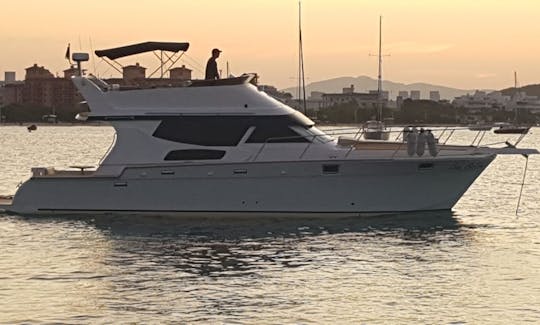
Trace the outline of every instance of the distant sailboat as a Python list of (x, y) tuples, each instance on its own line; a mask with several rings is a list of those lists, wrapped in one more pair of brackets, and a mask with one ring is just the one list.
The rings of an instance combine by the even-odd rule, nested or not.
[[(514, 124), (506, 123), (498, 123), (499, 128), (494, 130), (494, 133), (499, 134), (528, 134), (530, 127), (524, 126), (518, 126), (518, 109), (517, 105), (514, 109)], [(516, 91), (513, 96), (518, 96), (517, 89), (518, 89), (517, 72), (514, 71), (514, 88)]]
[(382, 103), (382, 52), (381, 54), (382, 46), (382, 16), (380, 16), (379, 25), (379, 37), (378, 60), (378, 78), (377, 101), (377, 120), (372, 121), (368, 121), (364, 124), (363, 129), (364, 135), (364, 139), (369, 140), (389, 140), (390, 131), (385, 126), (383, 122)]

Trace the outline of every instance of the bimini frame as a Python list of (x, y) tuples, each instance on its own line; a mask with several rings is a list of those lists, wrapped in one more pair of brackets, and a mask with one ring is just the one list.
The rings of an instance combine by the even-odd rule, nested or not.
[[(189, 43), (185, 42), (181, 43), (173, 42), (145, 42), (136, 44), (120, 47), (103, 50), (96, 50), (95, 54), (101, 58), (113, 68), (119, 72), (122, 73), (123, 66), (115, 60), (120, 58), (142, 53), (151, 52), (155, 55), (160, 62), (160, 66), (153, 71), (148, 77), (152, 77), (156, 72), (160, 71), (161, 78), (171, 69), (182, 56), (189, 47)], [(171, 56), (166, 52), (172, 52)], [(157, 51), (161, 52), (158, 55)], [(165, 55), (166, 60), (163, 59)], [(165, 68), (166, 64), (169, 66)]]

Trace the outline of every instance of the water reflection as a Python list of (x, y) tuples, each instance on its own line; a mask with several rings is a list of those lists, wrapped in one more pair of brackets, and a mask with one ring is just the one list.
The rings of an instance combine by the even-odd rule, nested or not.
[[(335, 264), (336, 252), (345, 251), (349, 253), (359, 251), (356, 257), (362, 256), (367, 248), (382, 244), (402, 246), (429, 246), (444, 242), (463, 243), (470, 234), (466, 226), (462, 225), (451, 211), (411, 213), (364, 218), (289, 218), (285, 217), (252, 219), (238, 218), (179, 218), (165, 217), (101, 216), (92, 218), (75, 216), (61, 219), (81, 222), (101, 232), (108, 239), (110, 250), (107, 263), (122, 269), (124, 273), (130, 270), (136, 275), (151, 272), (174, 271), (175, 275), (213, 277), (236, 277), (257, 276), (272, 270), (317, 267), (317, 263), (330, 262)], [(54, 222), (58, 222), (59, 218), (50, 218)]]
[(317, 216), (300, 218), (296, 217), (263, 217), (254, 219), (242, 218), (197, 217), (191, 218), (159, 217), (118, 216), (96, 216), (92, 218), (72, 216), (67, 218), (81, 220), (112, 235), (124, 236), (163, 237), (189, 237), (193, 240), (235, 240), (269, 238), (292, 238), (333, 234), (350, 233), (369, 233), (376, 232), (381, 234), (392, 233), (400, 233), (405, 237), (425, 236), (427, 241), (430, 234), (435, 234), (441, 230), (458, 229), (462, 226), (452, 211), (413, 212), (371, 217), (348, 217), (334, 218)]
[[(24, 279), (33, 278), (33, 291), (43, 287), (55, 299), (43, 300), (39, 306), (66, 316), (63, 320), (73, 320), (84, 312), (106, 322), (108, 315), (120, 313), (122, 321), (165, 321), (173, 319), (188, 322), (230, 323), (256, 320), (279, 323), (285, 319), (304, 323), (337, 320), (350, 323), (357, 315), (357, 307), (374, 308), (374, 319), (384, 319), (390, 305), (380, 305), (381, 299), (407, 310), (419, 299), (430, 306), (434, 298), (443, 304), (445, 299), (467, 293), (452, 284), (454, 279), (477, 263), (477, 229), (463, 223), (459, 217), (448, 211), (401, 214), (368, 218), (264, 218), (255, 220), (204, 218), (191, 219), (124, 217), (86, 217), (46, 218), (10, 217), (2, 219), (32, 236), (32, 242), (55, 248), (41, 250), (40, 256), (46, 253), (48, 263), (60, 268), (55, 271), (42, 266), (38, 268), (45, 276), (36, 281), (33, 267), (24, 270)], [(80, 306), (69, 311), (55, 303), (65, 296)], [(30, 244), (22, 242), (14, 255), (31, 254), (24, 249)], [(21, 314), (21, 310), (13, 309), (10, 313), (12, 319)], [(26, 281), (16, 280), (22, 284), (29, 286)], [(339, 301), (336, 306), (327, 301)], [(34, 309), (33, 315), (43, 315)], [(75, 284), (85, 282), (84, 288)], [(59, 291), (54, 285), (63, 285)]]

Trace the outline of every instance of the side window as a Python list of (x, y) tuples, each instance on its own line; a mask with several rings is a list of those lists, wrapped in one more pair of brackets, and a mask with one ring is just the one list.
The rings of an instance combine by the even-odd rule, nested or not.
[(250, 125), (247, 119), (233, 119), (209, 117), (183, 117), (163, 120), (153, 134), (154, 137), (176, 142), (206, 146), (236, 146), (246, 132)]
[(256, 126), (254, 131), (251, 135), (246, 142), (249, 143), (262, 143), (266, 142), (273, 143), (302, 143), (309, 142), (309, 140), (294, 131), (289, 127), (285, 125), (277, 126), (264, 125)]
[(205, 160), (220, 159), (224, 156), (226, 152), (222, 150), (187, 149), (185, 150), (175, 150), (170, 152), (165, 156), (164, 160), (168, 161), (189, 160)]

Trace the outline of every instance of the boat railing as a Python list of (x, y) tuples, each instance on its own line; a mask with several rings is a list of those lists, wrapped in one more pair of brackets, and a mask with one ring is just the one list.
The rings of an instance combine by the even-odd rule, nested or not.
[(294, 140), (303, 139), (308, 140), (305, 147), (299, 156), (299, 159), (302, 159), (306, 153), (314, 143), (316, 139), (321, 138), (328, 138), (329, 136), (344, 135), (350, 135), (354, 134), (353, 139), (358, 140), (364, 132), (355, 128), (341, 128), (336, 130), (340, 133), (335, 133), (329, 134), (325, 133), (321, 134), (305, 135), (292, 136), (282, 137), (273, 137), (266, 139), (255, 155), (252, 161), (256, 161), (260, 155), (266, 147), (268, 143), (277, 143), (286, 140)]
[[(364, 134), (363, 128), (349, 127), (345, 128), (323, 129), (323, 134), (304, 135), (281, 137), (276, 137), (268, 138), (261, 146), (251, 161), (256, 161), (264, 151), (269, 143), (275, 143), (290, 140), (304, 139), (308, 140), (305, 146), (300, 153), (298, 158), (303, 159), (312, 146), (316, 143), (315, 139), (339, 136), (340, 137), (345, 137), (349, 136), (351, 140), (347, 151), (344, 156), (346, 159), (357, 147), (355, 146)], [(429, 129), (434, 132), (437, 132), (436, 137), (438, 145), (437, 148), (437, 155), (444, 151), (454, 147), (449, 143), (457, 131), (464, 130), (470, 130), (466, 127), (445, 127), (443, 128)], [(474, 148), (478, 148), (482, 145), (487, 146), (503, 144), (509, 146), (515, 146), (522, 141), (526, 134), (521, 134), (515, 143), (511, 144), (509, 140), (486, 144), (482, 144), (488, 130), (478, 130), (472, 140), (469, 144), (460, 144), (460, 145)], [(407, 148), (407, 143), (404, 138), (405, 135), (403, 130), (391, 130), (388, 132), (397, 134), (394, 141), (397, 145), (390, 155), (393, 159), (399, 152)], [(381, 141), (384, 143), (387, 141)]]

